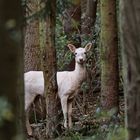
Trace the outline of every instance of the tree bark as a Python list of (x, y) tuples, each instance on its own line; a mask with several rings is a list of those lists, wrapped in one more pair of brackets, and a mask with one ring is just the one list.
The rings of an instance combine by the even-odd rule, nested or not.
[(58, 104), (57, 91), (56, 72), (56, 66), (57, 68), (56, 59), (55, 40), (55, 30), (56, 10), (56, 0), (51, 0), (53, 1), (49, 1), (45, 4), (48, 5), (49, 3), (49, 8), (47, 12), (46, 18), (46, 45), (43, 49), (43, 65), (44, 71), (43, 69), (44, 74), (45, 86), (46, 106), (46, 113), (47, 111), (46, 117), (47, 121), (46, 126), (46, 135), (48, 139), (50, 139), (54, 137), (57, 128), (58, 122), (58, 112), (60, 108), (60, 107)]
[(140, 1), (138, 0), (134, 0), (133, 2), (129, 0), (122, 0), (124, 1), (120, 1), (120, 24), (121, 40), (121, 44), (123, 48), (122, 51), (123, 56), (124, 54), (124, 61), (123, 65), (126, 66), (125, 69), (124, 74), (126, 75), (124, 80), (125, 82), (125, 87), (126, 107), (126, 126), (128, 130), (128, 136), (127, 140), (133, 140), (140, 139), (140, 91), (140, 64), (139, 66), (140, 60), (140, 45), (139, 47), (140, 41), (140, 15)]
[(117, 35), (117, 31), (116, 12), (116, 1), (114, 0), (103, 0), (100, 2), (101, 18), (101, 50), (100, 54), (101, 60), (101, 103), (102, 107), (106, 110), (110, 110), (114, 111), (112, 112), (113, 114), (117, 112), (118, 110), (118, 89), (119, 79), (118, 72), (119, 74), (118, 67), (118, 50)]
[(88, 1), (83, 0), (81, 3), (81, 13), (82, 11), (81, 20), (82, 21), (81, 24), (82, 24), (81, 27), (81, 33), (83, 37), (84, 35), (84, 37), (80, 39), (84, 42), (85, 38), (89, 37), (90, 35), (91, 37), (91, 33), (92, 33), (96, 18), (97, 2), (97, 0), (86, 0)]
[(41, 70), (41, 56), (40, 45), (39, 38), (40, 40), (39, 33), (39, 16), (36, 16), (38, 11), (39, 11), (40, 7), (39, 2), (37, 1), (31, 0), (27, 0), (26, 2), (25, 9), (26, 25), (24, 31), (25, 31), (24, 35), (25, 33), (24, 45), (25, 43), (24, 50), (24, 71), (27, 72), (33, 70)]
[(1, 65), (0, 72), (0, 104), (1, 108), (0, 115), (0, 139), (3, 140), (14, 140), (12, 139), (19, 140), (17, 139), (23, 140), (25, 139), (24, 132), (24, 125), (23, 121), (24, 121), (24, 102), (23, 81), (23, 43), (21, 39), (22, 36), (21, 29), (22, 14), (21, 5), (20, 1), (16, 0), (11, 1), (5, 0), (1, 0), (0, 3), (0, 67)]

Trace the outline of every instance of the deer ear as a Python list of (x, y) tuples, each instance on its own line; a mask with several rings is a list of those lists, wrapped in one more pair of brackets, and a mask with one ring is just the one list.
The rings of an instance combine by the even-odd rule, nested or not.
[(70, 44), (67, 45), (70, 50), (70, 51), (74, 53), (76, 49), (76, 47), (74, 45)]
[(91, 49), (92, 45), (92, 43), (88, 43), (85, 47), (86, 52), (87, 52)]

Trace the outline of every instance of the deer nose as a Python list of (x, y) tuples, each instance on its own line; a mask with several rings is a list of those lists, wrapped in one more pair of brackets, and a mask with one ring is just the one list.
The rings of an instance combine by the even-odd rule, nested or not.
[(83, 58), (80, 58), (79, 60), (82, 64), (83, 62)]

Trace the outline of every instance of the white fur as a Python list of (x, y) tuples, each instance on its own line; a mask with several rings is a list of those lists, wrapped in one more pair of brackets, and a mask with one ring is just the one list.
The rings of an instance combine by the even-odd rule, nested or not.
[[(75, 70), (73, 71), (67, 71), (57, 72), (57, 76), (58, 92), (59, 97), (61, 101), (61, 103), (64, 119), (64, 127), (67, 128), (71, 128), (72, 126), (72, 121), (71, 117), (72, 111), (72, 102), (74, 97), (77, 93), (82, 83), (86, 78), (86, 69), (85, 65), (86, 59), (86, 55), (85, 53), (90, 50), (92, 44), (90, 43), (88, 44), (87, 44), (85, 48), (79, 48), (77, 49), (71, 44), (68, 45), (69, 49), (75, 54), (75, 61), (76, 59)], [(30, 126), (28, 112), (29, 114), (29, 108), (31, 104), (34, 100), (37, 95), (42, 95), (43, 97), (44, 91), (44, 81), (43, 72), (41, 71), (32, 71), (25, 73), (24, 77), (25, 83), (25, 102), (26, 120), (26, 125), (27, 131), (29, 135), (32, 135), (32, 130)]]

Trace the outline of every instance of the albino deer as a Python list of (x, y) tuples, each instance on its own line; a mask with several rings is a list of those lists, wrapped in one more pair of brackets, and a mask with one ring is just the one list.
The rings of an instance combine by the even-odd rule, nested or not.
[[(68, 46), (72, 53), (74, 53), (75, 57), (75, 70), (73, 71), (67, 71), (57, 72), (57, 79), (58, 89), (58, 93), (61, 103), (64, 119), (64, 127), (67, 128), (71, 128), (72, 126), (72, 121), (71, 117), (72, 111), (72, 102), (75, 96), (79, 90), (81, 85), (86, 78), (87, 73), (86, 68), (86, 54), (90, 49), (92, 45), (93, 44), (89, 43), (84, 47), (86, 48), (75, 48), (75, 46), (71, 44), (68, 44)], [(29, 109), (31, 104), (34, 100), (37, 95), (42, 95), (43, 97), (44, 91), (44, 81), (43, 72), (41, 71), (32, 71), (25, 73), (24, 77), (25, 83), (25, 103), (26, 121), (26, 125), (27, 131), (29, 135), (32, 135), (32, 130), (29, 121), (29, 115), (28, 117)]]

